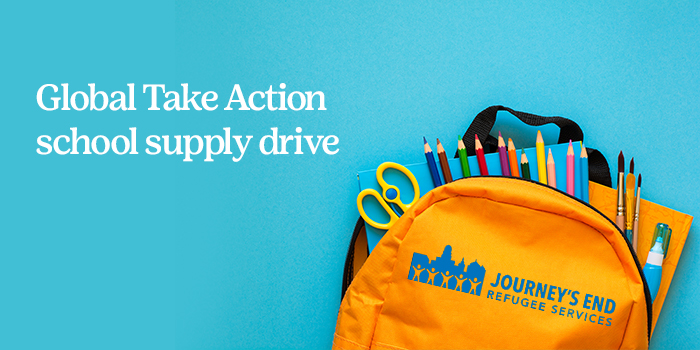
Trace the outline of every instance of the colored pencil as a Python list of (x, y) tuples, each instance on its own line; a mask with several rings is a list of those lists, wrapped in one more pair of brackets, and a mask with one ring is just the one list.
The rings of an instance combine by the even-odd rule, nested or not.
[(445, 180), (445, 184), (449, 183), (453, 181), (447, 157), (443, 146), (438, 137), (437, 142), (437, 149), (438, 157), (443, 174), (444, 180)]
[(630, 242), (634, 241), (633, 240), (633, 225), (635, 210), (634, 206), (635, 202), (635, 187), (634, 164), (634, 158), (632, 158), (630, 164), (629, 172), (626, 176), (625, 183), (626, 183), (625, 190), (625, 201), (626, 205), (625, 212), (625, 222), (626, 234)]
[(483, 147), (478, 137), (479, 136), (475, 134), (475, 150), (479, 167), (480, 173), (483, 176), (489, 175), (487, 165), (485, 159)]
[(505, 143), (500, 131), (499, 130), (498, 143), (498, 152), (499, 154), (502, 173), (502, 175), (506, 176), (510, 176), (510, 170), (508, 160), (507, 152)]
[(424, 148), (425, 154), (430, 171), (433, 182), (435, 187), (441, 186), (442, 184), (437, 167), (432, 151), (424, 136)]
[(625, 230), (625, 210), (624, 187), (624, 156), (621, 150), (618, 157), (618, 173), (617, 190), (618, 194), (617, 203), (617, 207), (616, 224), (623, 233)]
[(549, 149), (547, 164), (547, 176), (548, 174), (547, 184), (554, 188), (557, 188), (556, 181), (556, 170), (555, 163), (553, 158), (551, 149)]
[(567, 152), (567, 193), (572, 196), (576, 195), (575, 194), (575, 175), (574, 156), (574, 152), (573, 148), (572, 141), (570, 140)]
[(510, 167), (511, 176), (518, 177), (520, 177), (519, 169), (518, 167), (517, 152), (515, 148), (514, 144), (511, 138), (509, 138), (508, 141), (508, 155)]
[(463, 177), (467, 177), (471, 176), (471, 174), (468, 160), (467, 156), (467, 152), (464, 144), (462, 139), (459, 135), (458, 138), (458, 149), (459, 157), (463, 173)]
[(531, 179), (529, 162), (526, 155), (524, 148), (521, 152), (521, 162), (522, 178), (530, 180)]
[(589, 179), (588, 158), (586, 149), (584, 145), (582, 144), (580, 159), (581, 163), (580, 164), (581, 191), (581, 199), (587, 203), (589, 202)]
[(639, 219), (641, 199), (641, 189), (642, 179), (641, 174), (639, 174), (637, 184), (636, 200), (634, 220), (633, 227), (633, 247), (636, 254), (638, 247), (638, 243)]
[(537, 164), (538, 170), (539, 182), (544, 183), (542, 184), (547, 184), (547, 173), (545, 153), (545, 148), (542, 136), (539, 130), (537, 134), (536, 146)]

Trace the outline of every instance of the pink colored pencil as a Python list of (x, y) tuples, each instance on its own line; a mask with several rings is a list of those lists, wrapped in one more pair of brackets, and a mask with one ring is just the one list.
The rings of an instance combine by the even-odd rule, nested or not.
[(572, 141), (570, 140), (567, 152), (567, 193), (572, 196), (576, 195), (575, 194), (575, 179), (574, 158), (574, 152), (573, 148)]
[(506, 145), (500, 131), (499, 130), (498, 143), (498, 149), (500, 160), (502, 175), (507, 176), (511, 176), (509, 163), (507, 153)]
[(547, 176), (548, 174), (547, 184), (554, 188), (557, 188), (556, 181), (556, 171), (555, 164), (551, 150), (550, 148), (549, 150), (547, 164)]

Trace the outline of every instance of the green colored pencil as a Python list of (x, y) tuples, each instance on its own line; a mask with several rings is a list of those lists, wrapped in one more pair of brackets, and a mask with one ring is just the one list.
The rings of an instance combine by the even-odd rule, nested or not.
[(529, 179), (527, 180), (531, 179), (529, 162), (523, 148), (521, 155), (521, 172), (522, 178)]
[(467, 156), (467, 152), (464, 144), (461, 138), (461, 137), (458, 136), (458, 152), (461, 165), (463, 172), (463, 177), (467, 177), (471, 176), (470, 169)]

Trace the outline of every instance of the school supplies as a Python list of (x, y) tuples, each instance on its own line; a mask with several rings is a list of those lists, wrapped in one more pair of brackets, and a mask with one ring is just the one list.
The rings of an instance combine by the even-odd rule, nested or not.
[[(663, 250), (663, 237), (657, 237), (651, 250), (650, 250), (645, 264), (643, 270), (650, 291), (652, 302), (654, 301), (658, 292), (662, 275), (662, 266), (665, 252)], [(657, 224), (657, 231), (659, 227), (666, 224)]]
[(424, 149), (425, 155), (430, 172), (433, 181), (434, 187), (442, 186), (442, 184), (432, 151), (424, 136)]
[(637, 188), (635, 206), (635, 210), (633, 228), (633, 242), (632, 242), (635, 252), (637, 252), (638, 248), (639, 224), (639, 219), (641, 199), (641, 191), (642, 177), (640, 173), (638, 177)]
[(662, 240), (662, 248), (664, 252), (664, 260), (668, 254), (669, 246), (672, 234), (672, 228), (667, 224), (662, 223), (658, 223), (655, 228), (654, 235), (652, 238), (652, 242), (654, 242), (660, 237)]
[[(563, 316), (561, 323), (567, 329), (557, 331), (558, 323), (551, 324), (539, 317), (531, 323), (529, 316), (511, 315), (499, 318), (500, 305), (511, 304), (517, 305), (508, 293), (496, 294), (494, 288), (518, 290), (527, 292), (527, 286), (522, 287), (514, 277), (524, 277), (514, 270), (522, 267), (549, 268), (555, 265), (554, 273), (567, 270), (571, 264), (576, 267), (588, 257), (597, 268), (594, 274), (589, 273), (568, 275), (566, 283), (589, 283), (596, 288), (612, 288), (611, 283), (615, 277), (607, 278), (597, 272), (609, 273), (608, 267), (617, 268), (620, 264), (614, 257), (634, 256), (623, 236), (615, 228), (613, 237), (595, 238), (602, 230), (594, 229), (591, 235), (581, 235), (582, 240), (574, 240), (577, 245), (564, 249), (557, 249), (552, 246), (577, 236), (576, 231), (589, 225), (556, 224), (555, 228), (548, 230), (540, 225), (549, 225), (553, 221), (569, 217), (582, 220), (584, 212), (552, 202), (561, 198), (573, 200), (569, 195), (535, 183), (512, 177), (473, 177), (448, 184), (433, 191), (418, 201), (396, 224), (366, 262), (366, 268), (357, 268), (365, 261), (356, 261), (355, 258), (364, 260), (363, 255), (355, 253), (366, 251), (357, 235), (374, 228), (358, 220), (348, 252), (342, 290), (344, 296), (334, 341), (334, 348), (354, 348), (360, 345), (369, 348), (387, 348), (391, 347), (410, 348), (422, 347), (415, 342), (425, 342), (432, 333), (437, 336), (428, 343), (442, 347), (467, 347), (478, 342), (483, 334), (498, 334), (496, 343), (490, 341), (487, 346), (497, 346), (513, 341), (512, 331), (530, 336), (526, 339), (512, 344), (532, 344), (540, 339), (536, 334), (541, 329), (553, 330), (548, 344), (567, 344), (567, 330), (574, 331), (577, 347), (619, 347), (644, 348), (648, 345), (633, 335), (650, 334), (648, 328), (634, 326), (640, 320), (633, 308), (642, 307), (646, 315), (653, 309), (654, 317), (643, 316), (653, 328), (688, 232), (692, 217), (646, 202), (640, 206), (640, 246), (650, 233), (645, 228), (645, 223), (653, 217), (663, 216), (679, 230), (673, 240), (669, 239), (668, 260), (664, 263), (659, 292), (652, 306), (648, 290), (644, 290), (645, 298), (641, 300), (623, 301), (608, 293), (593, 293), (583, 315), (586, 326), (597, 327), (596, 321), (616, 304), (618, 309), (623, 310), (624, 322), (596, 329), (595, 335), (581, 337), (583, 324), (565, 324), (569, 319), (565, 311), (539, 314), (554, 314)], [(451, 270), (424, 270), (434, 262), (452, 261), (456, 269), (460, 269), (459, 258), (469, 256), (457, 249), (439, 249), (443, 254), (425, 252), (427, 264), (414, 264), (410, 254), (419, 250), (411, 250), (410, 246), (424, 247), (438, 243), (453, 234), (459, 237), (458, 244), (481, 255), (495, 255), (498, 266), (488, 263), (493, 258), (479, 258), (478, 263), (493, 277), (475, 279), (475, 272), (466, 261), (461, 270), (469, 275), (453, 274)], [(465, 136), (463, 140), (466, 150), (475, 151), (475, 144), (470, 143), (480, 137), (491, 150), (496, 144), (496, 137), (487, 137), (492, 125), (481, 123), (481, 131), (472, 130), (479, 119), (494, 121), (497, 110), (508, 110), (526, 123), (540, 125), (554, 121), (561, 129), (560, 140), (566, 134), (566, 139), (581, 140), (583, 135), (568, 138), (581, 130), (564, 117), (547, 118), (514, 111), (501, 106), (493, 106), (479, 114), (466, 135), (478, 134), (474, 140)], [(544, 210), (547, 219), (503, 220), (505, 211), (516, 209), (523, 204), (518, 198), (523, 198), (518, 194), (525, 194), (525, 200), (544, 206), (554, 205), (552, 210)], [(616, 212), (613, 201), (616, 192), (610, 188), (590, 182), (590, 200), (600, 205), (599, 212), (612, 217)], [(610, 186), (609, 170), (600, 153), (594, 150), (585, 153), (591, 157), (591, 180)], [(448, 297), (445, 293), (461, 293), (476, 295), (477, 288), (488, 286), (495, 293), (491, 297), (480, 294), (483, 299), (475, 298), (462, 303), (458, 295)], [(435, 288), (439, 296), (416, 296), (402, 288), (403, 283), (413, 283), (424, 286), (421, 290)], [(524, 252), (535, 259), (525, 259), (528, 264), (507, 261), (517, 255), (503, 251), (513, 249), (523, 243), (527, 243)], [(554, 145), (551, 152), (556, 166), (566, 164), (567, 145)], [(633, 296), (642, 290), (639, 277), (633, 283), (629, 274), (623, 283), (626, 297)], [(547, 252), (566, 255), (564, 260), (533, 252), (534, 244), (540, 240), (547, 242)], [(430, 174), (426, 163), (416, 165), (415, 175), (422, 188), (421, 177), (430, 185)], [(485, 163), (492, 168), (492, 175), (498, 175), (500, 156), (495, 154), (485, 155)], [(529, 240), (521, 229), (507, 229), (503, 226), (527, 224), (538, 232)], [(466, 338), (455, 339), (454, 332), (444, 332), (454, 328), (470, 330)], [(621, 276), (630, 271), (641, 271), (639, 264), (622, 264), (627, 271), (614, 276)], [(436, 307), (438, 302), (450, 304), (447, 310), (459, 315), (453, 317)], [(462, 201), (471, 199), (481, 201), (477, 205), (451, 204), (453, 200)], [(520, 329), (520, 320), (538, 327), (531, 332)], [(572, 287), (555, 281), (533, 281), (561, 288)], [(610, 247), (586, 248), (585, 244), (594, 242), (609, 243)], [(463, 192), (468, 181), (485, 181), (474, 186), (471, 192)], [(640, 261), (645, 261), (650, 246), (640, 247)], [(463, 210), (477, 221), (462, 224)], [(404, 332), (393, 326), (397, 324), (411, 325), (411, 332)], [(515, 181), (518, 185), (495, 186), (495, 181)], [(460, 161), (455, 159), (450, 163), (452, 171), (459, 171)], [(606, 257), (609, 251), (615, 252), (611, 266)], [(537, 155), (535, 150), (522, 150), (521, 156), (532, 151), (531, 160)], [(608, 345), (597, 345), (588, 342), (606, 341), (611, 340)], [(566, 178), (567, 173), (558, 168), (557, 176)], [(533, 192), (537, 188), (547, 189), (548, 194)], [(547, 307), (552, 305), (544, 298), (544, 289), (540, 294)], [(364, 182), (362, 172), (358, 175), (361, 189)], [(555, 239), (546, 239), (551, 231), (557, 234)], [(401, 261), (411, 261), (410, 267), (402, 267)], [(579, 142), (575, 142), (575, 151), (580, 151), (582, 146)], [(560, 179), (556, 185), (566, 187), (566, 181)], [(495, 213), (497, 219), (490, 220), (487, 213)], [(367, 278), (381, 280), (377, 285), (372, 283)], [(602, 220), (609, 227), (614, 227), (613, 222)], [(575, 190), (577, 197), (582, 195), (578, 186)], [(507, 235), (498, 235), (501, 229), (507, 231)], [(488, 205), (496, 205), (495, 210), (489, 211)], [(488, 229), (478, 229), (478, 225), (487, 225)], [(439, 220), (431, 220), (425, 215), (432, 215)], [(472, 164), (477, 165), (476, 157), (471, 157)], [(582, 294), (577, 294), (579, 302), (583, 302)], [(534, 209), (526, 204), (528, 214)], [(579, 258), (576, 254), (580, 251), (586, 251)], [(576, 161), (581, 161), (582, 155), (578, 153)], [(497, 248), (492, 253), (489, 244)], [(600, 297), (599, 301), (593, 300), (596, 294)], [(537, 171), (531, 176), (537, 180)], [(536, 187), (518, 187), (522, 184)], [(576, 205), (585, 205), (579, 201), (575, 201)], [(423, 217), (417, 217), (410, 213), (417, 213)], [(440, 224), (450, 227), (440, 229)], [(572, 293), (579, 288), (569, 288)], [(567, 311), (577, 307), (572, 304)], [(364, 309), (362, 305), (369, 305), (369, 309)], [(589, 309), (593, 302), (595, 310)], [(482, 300), (488, 303), (481, 307)], [(431, 189), (421, 189), (424, 193)], [(533, 299), (528, 298), (528, 306)], [(594, 320), (587, 319), (594, 316)]]
[[(378, 229), (389, 230), (400, 217), (390, 205), (397, 205), (401, 212), (402, 216), (411, 206), (417, 202), (420, 197), (420, 189), (417, 181), (414, 175), (405, 167), (399, 164), (391, 162), (385, 162), (379, 166), (376, 172), (376, 179), (382, 190), (381, 195), (377, 190), (370, 188), (364, 190), (360, 192), (357, 198), (357, 206), (361, 216), (368, 224)], [(412, 201), (406, 205), (401, 198), (401, 193), (398, 187), (387, 183), (384, 177), (384, 172), (388, 169), (393, 169), (397, 170), (408, 178), (413, 186), (414, 196)], [(374, 197), (379, 203), (390, 218), (389, 222), (385, 224), (378, 223), (372, 219), (367, 214), (364, 207), (363, 200), (369, 196)]]
[(501, 171), (504, 176), (510, 176), (510, 168), (509, 166), (507, 152), (505, 143), (500, 131), (499, 130), (498, 143), (498, 151), (500, 159)]
[(523, 149), (522, 153), (521, 162), (522, 178), (530, 180), (531, 179), (529, 161)]
[[(666, 223), (668, 227), (673, 227), (673, 236), (671, 237), (664, 231), (665, 246), (663, 246), (666, 257), (662, 267), (663, 271), (659, 290), (653, 305), (652, 332), (653, 332), (676, 269), (693, 220), (692, 216), (673, 210), (645, 199), (641, 199), (639, 222), (637, 257), (641, 265), (646, 261), (649, 252), (656, 240), (656, 235), (661, 233), (656, 231), (657, 223)], [(616, 202), (617, 193), (614, 189), (590, 181), (590, 204), (611, 220), (615, 219), (617, 211)]]
[(632, 158), (630, 164), (629, 172), (626, 176), (625, 183), (625, 202), (626, 206), (625, 211), (625, 231), (628, 238), (630, 242), (633, 242), (633, 225), (635, 209), (634, 205), (635, 203), (635, 191), (634, 162), (634, 158)]
[(582, 143), (580, 157), (580, 167), (579, 165), (580, 172), (581, 194), (580, 198), (586, 202), (589, 202), (589, 185), (588, 187), (589, 179), (589, 175), (588, 158), (585, 146), (584, 147)]
[(555, 188), (557, 187), (556, 182), (556, 169), (555, 162), (552, 155), (551, 148), (550, 148), (548, 156), (547, 165), (547, 175), (548, 177), (547, 184)]
[(510, 167), (511, 176), (518, 177), (520, 177), (520, 173), (518, 167), (517, 151), (511, 138), (509, 138), (508, 141), (508, 155)]
[(463, 177), (467, 177), (471, 176), (470, 168), (469, 163), (467, 157), (467, 152), (461, 137), (458, 136), (458, 150), (460, 162), (462, 169), (463, 173)]
[[(416, 178), (420, 187), (421, 197), (434, 188), (431, 173), (426, 162), (404, 165)], [(405, 198), (410, 198), (412, 186), (402, 174), (395, 171), (384, 172), (384, 177), (388, 183), (395, 184), (400, 187)], [(379, 192), (383, 191), (376, 179), (376, 169), (358, 172), (359, 187), (360, 191), (369, 188), (373, 188)], [(369, 216), (380, 222), (387, 222), (390, 218), (382, 207), (375, 201), (366, 200), (364, 208)], [(556, 166), (564, 166), (565, 162), (568, 144), (558, 144), (545, 147), (551, 149)], [(500, 157), (498, 153), (484, 154), (484, 161), (487, 168), (491, 170), (491, 175), (503, 175), (500, 171)], [(386, 231), (367, 225), (366, 232), (370, 252), (383, 236)], [(447, 159), (451, 172), (455, 178), (459, 178), (462, 171), (461, 159)], [(562, 167), (556, 170), (557, 182), (557, 188), (562, 191), (566, 191), (566, 169)], [(466, 158), (470, 165), (472, 177), (481, 175), (478, 164), (477, 156), (470, 156)], [(527, 148), (529, 149), (517, 150), (516, 156), (527, 159), (536, 159), (536, 148)], [(575, 196), (581, 199), (581, 190), (583, 186), (580, 177), (576, 177)], [(581, 148), (581, 142), (573, 142), (575, 159), (579, 159)], [(527, 168), (533, 181), (538, 181), (538, 172), (529, 172), (530, 167), (536, 168), (537, 164), (533, 162)]]
[(569, 146), (567, 150), (567, 193), (574, 196), (575, 187), (575, 183), (574, 156), (572, 141), (569, 141)]
[(485, 159), (484, 151), (480, 141), (477, 134), (476, 136), (475, 134), (475, 150), (478, 162), (480, 174), (483, 175), (489, 175), (488, 168)]
[(618, 172), (617, 191), (618, 195), (617, 202), (617, 214), (615, 220), (616, 223), (622, 232), (625, 232), (625, 209), (624, 186), (624, 156), (621, 150), (618, 157)]
[(545, 155), (545, 148), (543, 139), (540, 131), (538, 130), (536, 142), (537, 157), (537, 161), (538, 167), (537, 167), (539, 175), (539, 181), (544, 184), (547, 184), (547, 173)]
[(443, 173), (444, 179), (446, 184), (453, 181), (450, 169), (448, 163), (444, 148), (443, 147), (438, 138), (437, 141), (437, 148), (438, 156), (441, 168)]

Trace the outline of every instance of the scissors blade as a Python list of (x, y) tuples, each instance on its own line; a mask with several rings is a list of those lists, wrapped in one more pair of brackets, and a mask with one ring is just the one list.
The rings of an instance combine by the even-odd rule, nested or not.
[(404, 214), (400, 207), (397, 204), (393, 203), (389, 203), (389, 204), (391, 208), (396, 214), (396, 215), (400, 217)]

